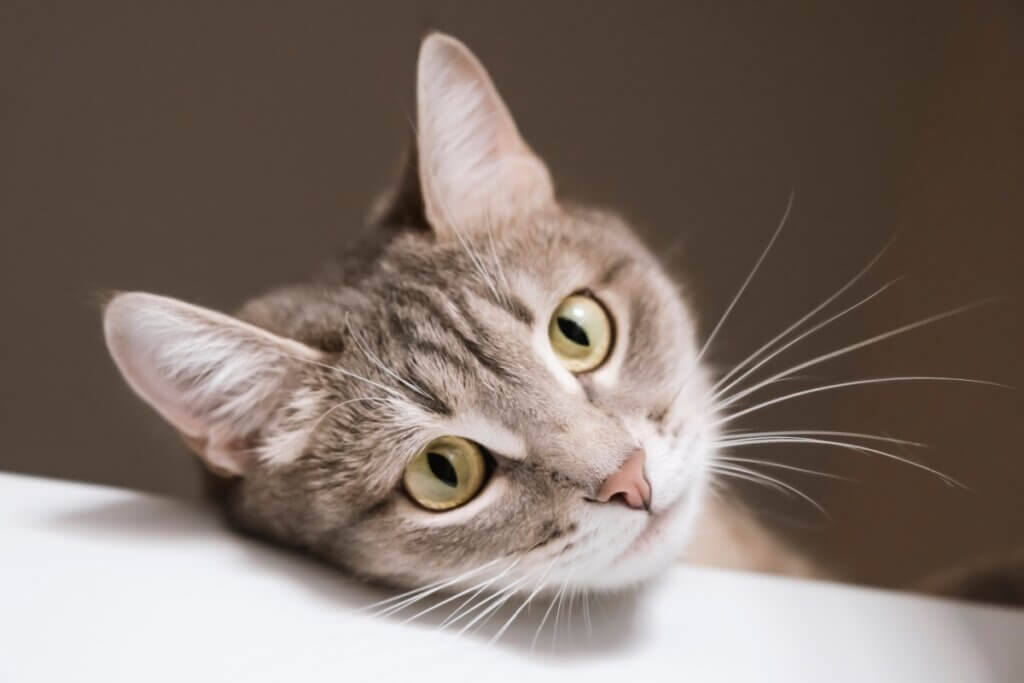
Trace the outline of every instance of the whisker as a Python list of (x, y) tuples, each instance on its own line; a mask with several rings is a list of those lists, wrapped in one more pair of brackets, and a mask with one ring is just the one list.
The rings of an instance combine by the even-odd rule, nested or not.
[(796, 365), (748, 388), (737, 392), (723, 402), (717, 405), (716, 409), (722, 409), (750, 394), (780, 379), (840, 356), (844, 355), (864, 347), (965, 312), (993, 302), (995, 298), (990, 298), (962, 306), (918, 320), (838, 349)]
[(481, 582), (458, 593), (445, 599), (438, 603), (426, 608), (406, 619), (403, 623), (408, 623), (444, 605), (449, 603), (470, 592), (475, 591), (469, 599), (471, 599), (499, 579), (506, 573), (514, 567), (516, 563), (512, 563), (506, 570), (491, 578)]
[(442, 629), (452, 622), (456, 621), (464, 615), (463, 610), (484, 591), (489, 587), (490, 582), (488, 582), (478, 588), (464, 601), (458, 606), (439, 624), (439, 628)]
[[(754, 458), (745, 458), (726, 456), (716, 456), (717, 461), (730, 463), (757, 464), (769, 467), (788, 470), (826, 478), (849, 481), (849, 478), (816, 470)], [(726, 444), (727, 446), (733, 444)]]
[(571, 587), (569, 591), (569, 597), (566, 612), (567, 634), (570, 647), (574, 644), (574, 634), (572, 622), (573, 614), (573, 608), (577, 592), (576, 587)]
[(713, 466), (713, 470), (724, 474), (729, 474), (733, 476), (753, 478), (748, 480), (755, 481), (759, 481), (773, 485), (791, 493), (799, 497), (809, 503), (821, 512), (825, 517), (830, 517), (826, 510), (816, 501), (808, 495), (797, 488), (776, 478), (767, 475), (761, 472), (737, 465), (717, 465)]
[(682, 383), (676, 394), (677, 397), (686, 385), (692, 375), (700, 365), (700, 363), (713, 341), (751, 282), (776, 241), (787, 221), (793, 205), (795, 195), (795, 191), (791, 190), (782, 216), (772, 236), (739, 289), (702, 346), (693, 362), (693, 366)]
[(968, 488), (952, 477), (940, 471), (905, 457), (871, 447), (847, 442), (801, 437), (776, 437), (758, 440), (744, 441), (736, 443), (728, 443), (724, 445), (733, 446), (768, 444), (809, 444), (834, 446), (850, 450), (882, 456), (911, 466), (920, 469), (936, 476), (948, 485), (954, 485), (964, 489)]
[[(516, 588), (525, 580), (530, 577), (528, 575), (520, 577), (507, 586), (503, 587), (484, 597), (457, 616), (451, 617), (445, 620), (439, 628), (444, 629), (488, 604), (500, 599), (515, 592)], [(487, 615), (490, 611), (489, 609), (470, 622), (469, 626), (475, 624), (482, 615)], [(458, 633), (461, 634), (465, 629)]]
[(462, 628), (457, 635), (461, 636), (470, 628), (486, 617), (502, 607), (509, 599), (514, 596), (518, 587), (531, 577), (526, 575), (517, 580), (501, 591), (495, 593), (479, 603), (478, 608), (490, 602), (494, 603), (482, 611)]
[(367, 611), (396, 602), (401, 606), (392, 605), (383, 611), (377, 612), (375, 616), (381, 616), (399, 611), (406, 606), (448, 587), (480, 572), (500, 561), (496, 559), (461, 574), (453, 578), (441, 580), (420, 588), (414, 589), (405, 593), (378, 602), (363, 608), (359, 611)]
[(355, 344), (360, 350), (375, 366), (388, 375), (410, 390), (428, 399), (433, 398), (424, 390), (414, 383), (401, 376), (390, 368), (365, 345), (360, 335), (355, 332), (352, 328), (348, 317), (346, 315), (345, 322), (346, 328)]
[(496, 249), (493, 231), (489, 227), (487, 231), (488, 238), (492, 260), (499, 277), (504, 286), (505, 300), (506, 304), (510, 304), (508, 295), (513, 291), (504, 270)]
[(399, 399), (405, 399), (404, 396), (393, 388), (379, 383), (340, 367), (323, 363), (291, 354), (280, 352), (282, 356), (336, 373), (364, 382), (382, 390)]
[(571, 569), (565, 579), (558, 593), (556, 603), (555, 618), (553, 623), (552, 642), (552, 648), (556, 647), (557, 637), (557, 632), (559, 619), (566, 590), (568, 586), (571, 573)]
[(348, 404), (359, 402), (388, 402), (393, 399), (382, 397), (359, 397), (342, 401), (334, 405), (319, 416), (312, 426), (307, 430), (312, 433), (326, 418), (336, 410)]
[(724, 469), (717, 466), (711, 466), (711, 472), (722, 475), (724, 477), (730, 477), (759, 484), (776, 490), (788, 496), (792, 497), (792, 493), (776, 483), (775, 482), (767, 481), (760, 477), (760, 473), (746, 474), (730, 469)]
[(712, 387), (711, 392), (717, 394), (718, 388), (748, 364), (754, 361), (760, 355), (829, 305), (838, 298), (862, 278), (881, 258), (892, 244), (896, 237), (894, 234), (878, 253), (851, 279), (828, 298), (766, 343), (745, 359), (736, 365)]
[[(810, 388), (774, 398), (738, 411), (717, 420), (709, 426), (713, 427), (727, 423), (740, 417), (773, 405), (804, 396), (827, 391), (850, 387), (877, 384), (904, 382), (929, 381), (973, 384), (1003, 388), (1010, 388), (1006, 385), (990, 381), (967, 378), (936, 376), (895, 376), (891, 377), (873, 378), (848, 381)], [(726, 407), (736, 399), (723, 403), (720, 408)]]
[(729, 439), (736, 439), (781, 436), (832, 436), (847, 437), (919, 447), (927, 447), (928, 444), (909, 440), (866, 433), (830, 430), (785, 430), (763, 431), (741, 431), (723, 432), (724, 436)]
[(439, 585), (443, 581), (437, 581), (426, 585), (418, 587), (402, 593), (357, 609), (357, 613), (362, 613), (399, 601), (403, 600)]
[(550, 563), (534, 589), (524, 601), (520, 607), (515, 611), (493, 637), (490, 642), (493, 643), (497, 641), (511, 625), (518, 616), (532, 601), (535, 596), (547, 585), (546, 579), (550, 572), (562, 555), (558, 554)]
[(899, 280), (892, 280), (861, 300), (808, 329), (777, 349), (717, 391), (713, 390), (710, 400), (715, 403), (721, 396), (726, 395), (728, 391), (769, 362), (796, 344), (875, 298), (895, 284)]
[(439, 193), (437, 197), (440, 207), (454, 234), (481, 278), (498, 300), (502, 300), (492, 276), (488, 273), (482, 261), (472, 248), (469, 242), (464, 236), (454, 220), (454, 215), (449, 209)]
[(589, 590), (584, 589), (584, 612), (588, 638), (592, 638), (593, 632), (591, 616), (590, 601), (591, 594)]
[(476, 609), (480, 605), (475, 605), (466, 609), (466, 607), (492, 584), (501, 578), (510, 571), (519, 561), (518, 559), (502, 572), (479, 588), (445, 618), (439, 626), (439, 629), (443, 629)]
[[(542, 617), (531, 643), (531, 652), (535, 647), (538, 639), (547, 620), (555, 605), (558, 594), (561, 592), (561, 587), (552, 597), (547, 608)], [(566, 584), (563, 582), (562, 587)]]

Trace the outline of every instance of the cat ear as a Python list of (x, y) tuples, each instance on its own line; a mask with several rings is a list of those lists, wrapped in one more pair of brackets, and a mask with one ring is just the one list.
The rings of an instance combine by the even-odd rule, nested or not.
[(510, 215), (519, 215), (554, 204), (554, 192), (548, 169), (522, 139), (513, 119), (482, 65), (462, 43), (448, 36), (435, 33), (425, 38), (420, 49), (417, 78), (417, 138), (419, 177), (427, 218), (439, 235), (449, 236), (456, 231), (470, 230), (482, 220)]
[(316, 363), (320, 355), (315, 350), (225, 315), (173, 299), (144, 293), (121, 293), (108, 302), (104, 315), (104, 329), (107, 346), (118, 368), (132, 389), (177, 429), (213, 472), (226, 476), (242, 475), (253, 465), (258, 452), (252, 438), (292, 394), (296, 379), (310, 360)]

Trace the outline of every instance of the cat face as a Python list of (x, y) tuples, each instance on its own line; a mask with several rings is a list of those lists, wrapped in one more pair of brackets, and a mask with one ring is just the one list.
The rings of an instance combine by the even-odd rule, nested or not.
[(250, 301), (235, 319), (152, 294), (120, 294), (109, 303), (104, 323), (111, 353), (131, 386), (177, 428), (212, 471), (233, 478), (227, 507), (234, 520), (252, 530), (311, 550), (365, 577), (408, 586), (458, 578), (529, 591), (544, 583), (607, 589), (645, 579), (679, 555), (706, 487), (713, 419), (707, 406), (708, 380), (694, 344), (694, 326), (679, 292), (628, 227), (613, 215), (556, 202), (547, 170), (522, 139), (485, 71), (462, 44), (434, 34), (425, 40), (419, 60), (416, 152), (396, 193), (379, 207), (372, 233), (322, 276)]

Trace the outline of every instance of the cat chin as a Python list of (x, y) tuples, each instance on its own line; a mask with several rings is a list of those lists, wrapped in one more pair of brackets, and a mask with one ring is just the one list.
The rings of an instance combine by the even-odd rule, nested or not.
[(580, 588), (601, 591), (612, 591), (629, 587), (650, 580), (681, 559), (684, 550), (692, 535), (698, 514), (704, 502), (706, 484), (701, 481), (696, 483), (671, 506), (650, 515), (646, 525), (631, 539), (625, 548), (615, 550), (602, 565), (589, 572), (578, 574), (578, 578), (571, 582)]

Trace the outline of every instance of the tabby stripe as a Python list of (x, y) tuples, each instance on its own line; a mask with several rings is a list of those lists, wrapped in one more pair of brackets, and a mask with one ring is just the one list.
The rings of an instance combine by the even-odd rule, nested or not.
[(606, 286), (619, 276), (623, 270), (633, 264), (633, 259), (629, 257), (622, 257), (613, 263), (598, 280), (599, 286)]
[(427, 395), (424, 395), (418, 392), (411, 392), (407, 395), (422, 407), (433, 413), (448, 417), (454, 415), (454, 409), (438, 397), (434, 391), (428, 390), (422, 377), (416, 369), (409, 362), (403, 365), (403, 376), (407, 378), (411, 383), (424, 389)]
[(459, 311), (463, 319), (470, 328), (475, 339), (467, 338), (460, 335), (462, 342), (469, 352), (477, 359), (480, 364), (488, 369), (497, 376), (508, 381), (514, 380), (515, 376), (507, 370), (503, 364), (485, 351), (479, 340), (489, 341), (490, 335), (486, 328), (482, 327), (469, 309), (466, 301), (460, 293), (455, 293), (451, 300)]
[(507, 312), (510, 316), (528, 326), (532, 326), (534, 322), (533, 314), (521, 299), (510, 293), (506, 293), (505, 297), (497, 296), (496, 292), (489, 287), (483, 286), (476, 293), (482, 298)]
[[(425, 310), (437, 323), (456, 338), (470, 355), (474, 357), (481, 366), (504, 379), (510, 379), (511, 375), (500, 363), (484, 351), (480, 343), (466, 336), (457, 324), (442, 307), (437, 304), (427, 293), (417, 288), (402, 288), (392, 287), (388, 293), (396, 303), (408, 305), (414, 304)], [(475, 320), (461, 301), (453, 301), (461, 316), (472, 329), (473, 333), (486, 338), (486, 332), (475, 324)]]

